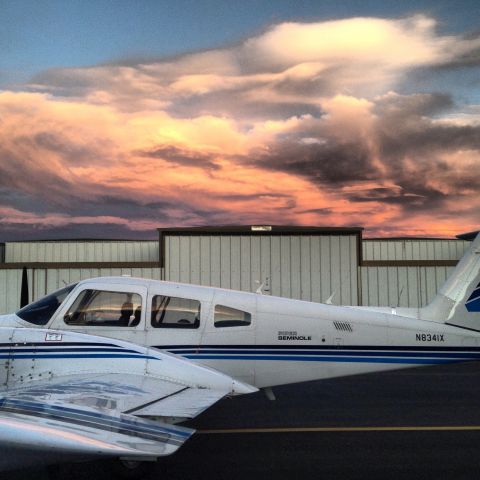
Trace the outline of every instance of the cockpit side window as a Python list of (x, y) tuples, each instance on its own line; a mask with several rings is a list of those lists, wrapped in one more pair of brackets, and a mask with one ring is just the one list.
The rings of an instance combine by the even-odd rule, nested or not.
[(136, 293), (105, 291), (88, 289), (81, 292), (64, 317), (65, 324), (76, 326), (87, 326), (128, 327), (133, 327), (139, 324), (141, 317), (142, 300), (140, 295)]
[(16, 315), (22, 319), (30, 323), (41, 326), (46, 325), (61, 304), (73, 289), (75, 288), (76, 284), (72, 284), (40, 299), (24, 307), (15, 313)]
[(249, 326), (251, 323), (251, 314), (247, 312), (230, 307), (222, 305), (216, 305), (214, 313), (214, 326), (218, 328), (221, 327), (228, 327)]
[(198, 300), (187, 299), (160, 295), (155, 295), (152, 300), (152, 308), (151, 325), (155, 328), (178, 328), (195, 329), (199, 327), (200, 323), (200, 311), (201, 305)]

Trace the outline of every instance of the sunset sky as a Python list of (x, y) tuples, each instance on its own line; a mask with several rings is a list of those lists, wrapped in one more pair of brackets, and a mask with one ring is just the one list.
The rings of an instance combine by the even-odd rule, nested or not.
[(52, 1), (0, 0), (0, 241), (55, 238), (156, 238), (156, 227), (240, 224), (276, 224), (366, 227), (365, 236), (425, 236), (446, 237), (480, 228), (480, 1), (342, 1), (206, 1)]

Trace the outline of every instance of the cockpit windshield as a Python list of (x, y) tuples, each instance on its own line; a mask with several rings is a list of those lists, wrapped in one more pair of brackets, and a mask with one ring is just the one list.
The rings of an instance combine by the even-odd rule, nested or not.
[(75, 288), (76, 284), (72, 284), (29, 304), (16, 312), (16, 315), (22, 319), (30, 323), (41, 326), (46, 325), (52, 316), (71, 291)]

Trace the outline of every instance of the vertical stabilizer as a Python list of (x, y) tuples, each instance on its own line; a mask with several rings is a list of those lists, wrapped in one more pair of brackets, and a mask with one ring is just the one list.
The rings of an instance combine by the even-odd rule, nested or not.
[(480, 231), (469, 248), (465, 253), (452, 274), (448, 279), (432, 302), (427, 306), (421, 309), (420, 314), (420, 318), (449, 324), (461, 327), (480, 331)]

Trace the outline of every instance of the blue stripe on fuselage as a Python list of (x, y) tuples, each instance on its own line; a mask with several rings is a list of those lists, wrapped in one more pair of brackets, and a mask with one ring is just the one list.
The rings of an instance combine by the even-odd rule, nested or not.
[(0, 359), (42, 359), (65, 358), (131, 358), (160, 360), (159, 358), (119, 346), (111, 344), (87, 344), (77, 343), (73, 344), (69, 343), (64, 344), (60, 343), (51, 344), (47, 343), (37, 343), (17, 344), (13, 343), (11, 344), (2, 344), (0, 347)]
[(480, 352), (434, 352), (430, 353), (426, 352), (407, 352), (367, 351), (354, 351), (334, 349), (330, 350), (296, 350), (292, 349), (280, 350), (257, 350), (255, 349), (249, 350), (209, 349), (181, 350), (170, 349), (169, 351), (178, 355), (186, 356), (205, 355), (230, 355), (234, 353), (239, 356), (252, 354), (264, 356), (280, 355), (323, 356), (336, 356), (340, 355), (345, 356), (360, 356), (383, 357), (393, 356), (400, 357), (424, 357), (457, 358), (480, 359)]
[(247, 360), (270, 361), (321, 362), (350, 362), (371, 363), (431, 365), (476, 360), (480, 360), (480, 349), (476, 347), (469, 348), (461, 347), (425, 347), (403, 346), (398, 347), (366, 346), (350, 346), (343, 348), (328, 346), (313, 346), (253, 345), (249, 346), (245, 345), (230, 346), (222, 345), (209, 345), (204, 347), (182, 346), (165, 346), (161, 348), (193, 360)]
[(430, 358), (418, 358), (370, 357), (327, 356), (312, 356), (290, 355), (270, 355), (266, 356), (262, 355), (206, 355), (199, 354), (195, 355), (182, 355), (186, 358), (200, 360), (208, 359), (221, 360), (252, 360), (275, 361), (319, 362), (366, 363), (404, 364), (416, 364), (431, 365), (466, 361), (469, 359), (452, 359)]

